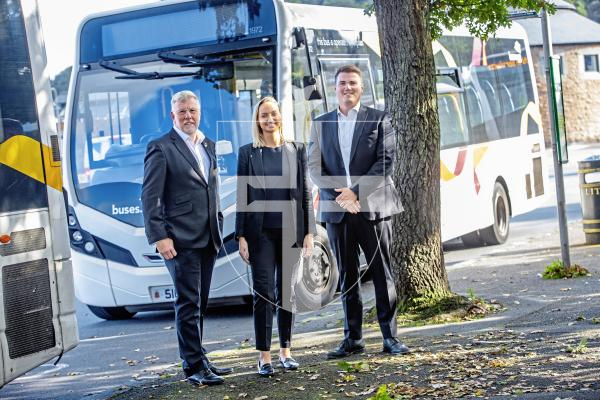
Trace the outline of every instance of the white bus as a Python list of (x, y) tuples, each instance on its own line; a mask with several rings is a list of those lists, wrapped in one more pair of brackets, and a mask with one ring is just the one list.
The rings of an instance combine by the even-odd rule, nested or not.
[[(250, 297), (249, 268), (239, 259), (233, 234), (235, 210), (235, 176), (238, 147), (251, 141), (251, 109), (262, 96), (273, 95), (281, 102), (285, 129), (299, 141), (308, 142), (311, 118), (337, 107), (334, 89), (334, 73), (341, 64), (354, 63), (364, 71), (365, 89), (362, 104), (383, 108), (383, 78), (375, 17), (365, 16), (362, 10), (285, 3), (279, 0), (226, 0), (205, 2), (189, 1), (168, 1), (91, 16), (81, 23), (67, 107), (65, 144), (66, 152), (65, 185), (70, 195), (70, 229), (77, 297), (101, 318), (128, 318), (140, 310), (169, 307), (175, 294), (162, 259), (145, 240), (140, 198), (146, 143), (171, 129), (169, 97), (178, 90), (189, 89), (197, 93), (202, 103), (201, 129), (216, 141), (221, 182), (221, 202), (225, 218), (224, 230), (225, 244), (216, 265), (211, 290), (212, 301)], [(542, 159), (544, 148), (528, 46), (524, 31), (518, 27), (499, 32), (498, 39), (483, 44), (461, 31), (449, 33), (435, 44), (437, 66), (445, 68), (439, 80), (442, 139), (443, 240), (463, 236), (472, 242), (494, 242), (488, 227), (498, 232), (495, 242), (502, 242), (508, 233), (509, 217), (536, 207), (545, 188)], [(338, 276), (324, 230), (320, 230), (314, 264), (302, 274), (302, 296), (327, 302), (334, 297)]]
[(67, 236), (66, 208), (62, 188), (60, 152), (49, 81), (45, 71), (46, 58), (35, 0), (10, 1), (2, 0), (0, 4), (0, 277), (0, 387), (22, 374), (76, 346), (78, 342), (70, 248)]

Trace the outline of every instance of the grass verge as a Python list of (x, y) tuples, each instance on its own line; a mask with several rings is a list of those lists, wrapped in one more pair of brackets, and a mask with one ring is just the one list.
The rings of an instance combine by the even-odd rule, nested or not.
[[(404, 302), (399, 305), (397, 319), (399, 326), (408, 327), (469, 321), (479, 319), (496, 312), (502, 309), (501, 304), (488, 302), (474, 294), (472, 290), (469, 290), (468, 297), (451, 293), (439, 296), (426, 296), (420, 297)], [(376, 310), (374, 306), (365, 314), (365, 323), (372, 325), (377, 324)]]

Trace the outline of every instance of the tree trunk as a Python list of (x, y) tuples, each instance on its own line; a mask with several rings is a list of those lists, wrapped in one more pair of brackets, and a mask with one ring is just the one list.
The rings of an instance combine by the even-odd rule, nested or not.
[(394, 218), (392, 236), (392, 266), (399, 298), (402, 302), (422, 296), (442, 296), (449, 293), (449, 286), (443, 258), (440, 224), (440, 147), (435, 78), (435, 68), (427, 16), (428, 0), (374, 0), (380, 38), (384, 78), (386, 108), (391, 117), (392, 125), (396, 133), (396, 162), (394, 177), (405, 211)]

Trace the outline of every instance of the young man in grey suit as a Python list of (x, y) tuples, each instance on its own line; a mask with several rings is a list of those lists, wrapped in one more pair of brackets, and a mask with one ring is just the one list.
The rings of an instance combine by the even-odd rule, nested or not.
[(397, 305), (394, 281), (390, 269), (391, 216), (403, 210), (391, 176), (394, 167), (395, 147), (394, 133), (384, 112), (359, 104), (363, 90), (363, 83), (360, 69), (353, 65), (346, 65), (338, 69), (335, 76), (338, 108), (317, 118), (313, 123), (309, 151), (309, 169), (312, 180), (319, 188), (319, 202), (318, 219), (326, 224), (329, 239), (336, 257), (339, 270), (343, 304), (345, 316), (344, 339), (338, 348), (328, 353), (328, 358), (339, 358), (364, 351), (364, 342), (362, 338), (362, 325), (363, 307), (360, 290), (359, 247), (363, 250), (372, 276), (375, 289), (377, 316), (383, 338), (383, 351), (392, 354), (405, 354), (410, 350), (397, 339), (396, 309)]
[(232, 372), (232, 368), (218, 368), (209, 361), (202, 343), (203, 329), (203, 317), (206, 311), (213, 268), (219, 250), (222, 244), (222, 229), (223, 217), (220, 210), (218, 183), (218, 171), (215, 153), (215, 144), (198, 129), (200, 120), (200, 101), (192, 91), (182, 91), (173, 95), (171, 103), (171, 116), (174, 127), (162, 137), (148, 144), (144, 167), (144, 180), (142, 190), (142, 201), (146, 235), (150, 244), (155, 244), (158, 251), (164, 259), (178, 294), (175, 304), (177, 335), (182, 366), (189, 382), (198, 385), (203, 384), (212, 385), (224, 383), (221, 376)]

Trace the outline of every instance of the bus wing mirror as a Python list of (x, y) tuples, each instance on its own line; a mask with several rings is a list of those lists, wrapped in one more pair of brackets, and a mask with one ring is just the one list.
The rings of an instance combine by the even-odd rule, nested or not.
[(458, 68), (454, 67), (438, 67), (436, 70), (436, 76), (438, 79), (438, 81), (444, 82), (449, 80), (455, 84), (458, 88), (462, 88), (463, 86), (461, 79), (460, 73)]
[(310, 100), (319, 100), (324, 99), (319, 89), (321, 86), (321, 81), (320, 76), (303, 76), (303, 84), (305, 96), (305, 99)]
[(294, 43), (292, 49), (296, 49), (301, 47), (302, 46), (307, 44), (307, 41), (305, 32), (304, 28), (294, 28), (293, 33)]

